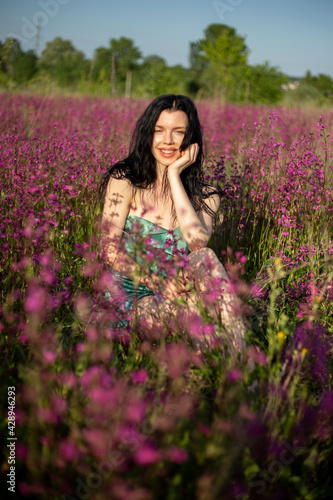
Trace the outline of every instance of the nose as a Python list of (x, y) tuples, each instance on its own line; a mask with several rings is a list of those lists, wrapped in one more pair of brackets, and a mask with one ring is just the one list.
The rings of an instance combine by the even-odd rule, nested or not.
[(173, 137), (171, 129), (170, 131), (166, 130), (165, 133), (164, 140), (165, 144), (173, 144), (174, 140), (173, 142)]

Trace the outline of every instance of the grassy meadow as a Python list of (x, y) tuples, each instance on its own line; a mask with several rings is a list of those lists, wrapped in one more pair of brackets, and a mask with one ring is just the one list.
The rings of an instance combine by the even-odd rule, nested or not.
[[(333, 303), (333, 174), (332, 151), (333, 111), (284, 107), (223, 105), (212, 102), (197, 103), (205, 139), (205, 174), (208, 181), (221, 186), (224, 195), (210, 244), (226, 267), (240, 300), (247, 331), (247, 346), (243, 357), (228, 353), (221, 321), (215, 327), (209, 309), (201, 307), (201, 314), (190, 318), (191, 334), (185, 334), (179, 324), (171, 319), (167, 334), (157, 331), (154, 337), (136, 328), (135, 319), (124, 328), (124, 313), (117, 306), (117, 291), (106, 302), (104, 294), (109, 272), (99, 254), (98, 237), (102, 202), (97, 195), (101, 177), (108, 167), (126, 155), (133, 126), (149, 101), (120, 98), (108, 99), (2, 93), (0, 100), (1, 300), (0, 304), (1, 386), (1, 487), (7, 494), (10, 463), (7, 435), (15, 436), (16, 498), (47, 499), (138, 500), (327, 499), (333, 486), (333, 389)], [(111, 319), (108, 329), (97, 322), (87, 325), (81, 312), (92, 303)], [(15, 394), (15, 428), (8, 416), (8, 386)], [(207, 348), (193, 349), (193, 339), (208, 338)], [(143, 256), (148, 242), (143, 242), (138, 250)]]

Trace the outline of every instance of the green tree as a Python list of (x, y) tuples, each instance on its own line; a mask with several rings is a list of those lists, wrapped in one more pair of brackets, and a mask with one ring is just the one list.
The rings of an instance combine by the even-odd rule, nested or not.
[(228, 93), (241, 69), (245, 71), (249, 51), (245, 42), (245, 38), (237, 34), (234, 28), (228, 26), (223, 24), (212, 24), (205, 29), (205, 38), (191, 44), (190, 49), (190, 59), (191, 69), (195, 78), (199, 83), (204, 93), (213, 94), (217, 97), (228, 98)]
[(5, 71), (5, 67), (3, 59), (4, 44), (0, 39), (0, 71), (3, 72)]
[(127, 71), (135, 69), (139, 60), (141, 59), (141, 53), (139, 49), (135, 46), (132, 40), (125, 37), (122, 37), (118, 39), (111, 38), (110, 43), (111, 58), (113, 55), (114, 57), (117, 73), (120, 78), (125, 79), (126, 77)]
[(165, 93), (183, 94), (190, 94), (192, 93), (190, 88), (191, 76), (189, 69), (183, 67), (183, 66), (179, 64), (177, 65), (171, 66), (167, 68), (167, 75), (169, 75), (169, 84), (166, 89)]
[(302, 79), (302, 83), (315, 88), (324, 96), (333, 99), (333, 80), (330, 76), (321, 73), (317, 76), (312, 75), (310, 71), (307, 71), (304, 78)]
[(283, 98), (284, 91), (282, 86), (289, 81), (288, 76), (281, 72), (278, 67), (270, 66), (268, 62), (253, 66), (248, 66), (243, 81), (242, 87), (244, 88), (244, 81), (245, 79), (244, 100), (253, 103), (264, 103), (268, 104), (273, 103), (277, 103)]
[(286, 94), (286, 100), (288, 104), (294, 104), (303, 105), (307, 103), (315, 106), (324, 104), (327, 101), (323, 94), (314, 86), (307, 83), (301, 82), (295, 90), (288, 90)]
[(40, 68), (47, 72), (60, 86), (66, 86), (74, 84), (82, 78), (82, 75), (87, 75), (89, 67), (89, 62), (85, 60), (83, 52), (76, 50), (71, 41), (56, 37), (55, 39), (47, 43), (45, 48), (43, 51), (39, 60), (39, 64)]
[(141, 58), (141, 51), (136, 47), (131, 39), (124, 37), (118, 39), (112, 38), (109, 43), (109, 47), (100, 47), (95, 50), (94, 57), (94, 65), (92, 75), (92, 80), (102, 83), (109, 82), (116, 88), (118, 94), (123, 93), (125, 88), (125, 82), (129, 71), (136, 70), (138, 66), (138, 62)]
[(180, 65), (168, 67), (164, 59), (157, 55), (149, 55), (143, 59), (143, 61), (139, 68), (134, 72), (135, 86), (135, 94), (139, 97), (148, 97), (153, 98), (166, 93), (183, 94), (188, 94), (188, 86), (190, 79), (190, 74), (189, 70)]
[(13, 79), (18, 83), (25, 83), (32, 79), (36, 74), (38, 70), (37, 65), (38, 60), (36, 55), (35, 55), (34, 51), (30, 50), (25, 53), (20, 54), (14, 63)]
[(5, 72), (13, 79), (15, 69), (15, 65), (17, 61), (22, 55), (23, 53), (21, 48), (20, 43), (17, 39), (11, 38), (7, 38), (4, 44), (1, 43), (0, 49), (1, 51), (1, 70)]
[(95, 81), (103, 81), (106, 79), (110, 82), (111, 72), (111, 53), (110, 49), (104, 47), (100, 47), (95, 49), (94, 56), (94, 62), (92, 78)]
[(135, 74), (135, 88), (136, 94), (140, 97), (154, 97), (163, 94), (165, 88), (168, 84), (166, 81), (167, 77), (166, 73), (167, 67), (165, 60), (159, 56), (155, 55), (152, 55), (145, 57), (138, 70)]
[(9, 37), (4, 43), (0, 42), (0, 71), (7, 74), (11, 80), (17, 83), (25, 83), (31, 79), (37, 72), (37, 58), (32, 50), (25, 52), (22, 51), (19, 41)]

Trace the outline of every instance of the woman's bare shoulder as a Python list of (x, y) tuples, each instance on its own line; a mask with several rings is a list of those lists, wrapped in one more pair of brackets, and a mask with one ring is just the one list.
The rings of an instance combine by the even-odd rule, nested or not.
[(119, 195), (126, 196), (132, 196), (133, 194), (133, 187), (129, 180), (128, 180), (124, 178), (113, 178), (111, 177), (107, 185), (106, 192), (106, 196), (109, 197), (113, 197), (118, 194)]

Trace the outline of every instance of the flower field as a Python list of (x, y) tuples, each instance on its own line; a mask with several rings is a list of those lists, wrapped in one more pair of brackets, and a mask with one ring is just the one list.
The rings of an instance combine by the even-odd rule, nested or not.
[[(135, 318), (124, 327), (124, 313), (117, 306), (119, 299), (115, 286), (106, 302), (104, 292), (110, 275), (100, 255), (98, 238), (102, 203), (97, 191), (104, 170), (127, 154), (128, 144), (135, 122), (147, 105), (147, 101), (1, 94), (0, 99), (0, 243), (1, 301), (0, 305), (1, 385), (1, 491), (7, 492), (14, 473), (16, 498), (118, 500), (327, 499), (333, 486), (333, 392), (332, 385), (333, 363), (333, 170), (332, 153), (333, 111), (240, 106), (204, 102), (197, 104), (205, 139), (205, 174), (212, 184), (219, 184), (225, 192), (210, 244), (228, 270), (235, 291), (240, 298), (247, 331), (247, 346), (244, 355), (229, 354), (221, 321), (214, 325), (209, 309), (202, 306), (200, 315), (190, 317), (190, 336), (171, 317), (167, 334), (156, 331), (154, 337), (136, 327)], [(87, 324), (85, 310), (101, 311), (111, 320), (108, 327), (97, 321)], [(206, 348), (193, 349), (193, 340), (210, 337)], [(8, 411), (9, 387), (16, 403)], [(145, 256), (148, 240), (137, 247)], [(13, 451), (8, 446), (8, 437), (15, 437)], [(175, 272), (166, 261), (166, 272)], [(174, 267), (184, 265), (180, 257)]]

